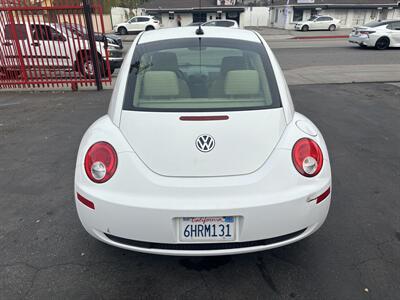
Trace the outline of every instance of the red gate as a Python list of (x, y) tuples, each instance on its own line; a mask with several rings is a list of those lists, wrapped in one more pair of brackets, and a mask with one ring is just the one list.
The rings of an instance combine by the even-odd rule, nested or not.
[(0, 88), (11, 88), (20, 86), (27, 87), (61, 86), (70, 85), (74, 90), (79, 85), (97, 85), (98, 89), (102, 89), (102, 83), (111, 83), (111, 73), (107, 40), (104, 35), (105, 31), (102, 10), (102, 6), (98, 3), (93, 4), (88, 0), (30, 0), (0, 0)]

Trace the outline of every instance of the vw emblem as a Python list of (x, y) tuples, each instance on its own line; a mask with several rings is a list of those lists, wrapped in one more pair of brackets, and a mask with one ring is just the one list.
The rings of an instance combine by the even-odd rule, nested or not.
[(196, 140), (196, 146), (199, 151), (204, 152), (209, 152), (214, 149), (215, 145), (215, 141), (213, 137), (212, 136), (207, 134), (202, 134), (204, 135), (200, 135)]

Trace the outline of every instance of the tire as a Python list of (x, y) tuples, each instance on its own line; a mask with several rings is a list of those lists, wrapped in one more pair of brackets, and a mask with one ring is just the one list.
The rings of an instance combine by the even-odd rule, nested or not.
[(118, 29), (118, 33), (121, 35), (127, 35), (128, 34), (128, 30), (124, 27), (119, 27)]
[(363, 44), (359, 44), (359, 46), (363, 49), (367, 49), (368, 47), (368, 46)]
[(333, 24), (329, 26), (328, 30), (331, 31), (331, 32), (336, 30), (336, 25)]
[(304, 31), (309, 31), (309, 26), (308, 25), (304, 25), (301, 29), (301, 31), (306, 32)]
[(375, 48), (378, 50), (384, 50), (388, 48), (390, 44), (390, 42), (389, 38), (385, 37), (382, 37), (378, 39), (375, 45)]
[(156, 29), (152, 26), (147, 26), (145, 29), (145, 31), (148, 31)]

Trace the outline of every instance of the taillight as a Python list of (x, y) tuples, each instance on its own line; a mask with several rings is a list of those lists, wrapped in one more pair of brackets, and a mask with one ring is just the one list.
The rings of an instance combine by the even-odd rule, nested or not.
[(323, 155), (321, 150), (317, 143), (311, 139), (307, 138), (302, 138), (296, 142), (293, 148), (292, 153), (292, 159), (295, 167), (298, 172), (304, 176), (309, 177), (313, 177), (317, 175), (321, 171), (323, 164)]
[(93, 182), (98, 183), (103, 183), (109, 180), (114, 174), (117, 168), (118, 158), (115, 150), (109, 143), (105, 142), (99, 142), (92, 145), (87, 152), (85, 157), (84, 164), (85, 170), (87, 175)]
[(369, 34), (375, 33), (375, 31), (360, 31), (360, 34), (363, 35), (367, 35), (369, 38)]

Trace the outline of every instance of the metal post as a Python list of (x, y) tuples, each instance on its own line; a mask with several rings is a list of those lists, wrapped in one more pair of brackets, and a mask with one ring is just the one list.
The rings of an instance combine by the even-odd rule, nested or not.
[(85, 19), (87, 27), (87, 31), (89, 40), (91, 56), (93, 61), (94, 72), (97, 89), (98, 90), (102, 90), (103, 88), (102, 84), (100, 71), (99, 58), (97, 52), (96, 43), (94, 35), (94, 31), (92, 19), (92, 13), (91, 0), (84, 0), (82, 2), (83, 4), (83, 8), (85, 16)]

